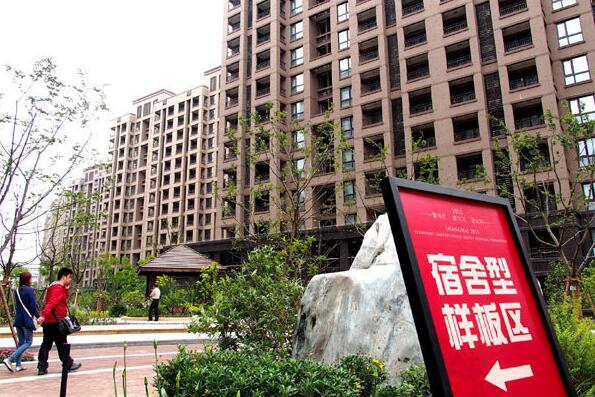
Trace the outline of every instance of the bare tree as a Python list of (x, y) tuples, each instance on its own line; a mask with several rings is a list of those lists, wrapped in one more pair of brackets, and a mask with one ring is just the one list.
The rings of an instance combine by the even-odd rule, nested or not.
[[(3, 273), (2, 284), (6, 286), (13, 270), (19, 265), (15, 260), (20, 237), (28, 233), (48, 211), (48, 204), (71, 172), (86, 159), (88, 138), (78, 141), (69, 134), (69, 127), (84, 127), (97, 111), (105, 109), (103, 92), (100, 88), (88, 85), (82, 72), (78, 73), (74, 83), (65, 83), (58, 76), (55, 63), (50, 59), (42, 59), (34, 64), (31, 71), (27, 72), (7, 66), (6, 71), (11, 77), (13, 85), (0, 99), (0, 132), (0, 266)], [(14, 97), (14, 101), (7, 99), (7, 94)], [(5, 303), (4, 292), (0, 296)]]

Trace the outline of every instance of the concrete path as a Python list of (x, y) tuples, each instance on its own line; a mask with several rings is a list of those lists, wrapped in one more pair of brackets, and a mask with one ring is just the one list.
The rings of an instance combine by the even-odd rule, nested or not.
[[(83, 364), (82, 368), (78, 371), (70, 374), (68, 382), (68, 397), (114, 397), (113, 368), (115, 362), (117, 366), (116, 379), (119, 396), (122, 396), (123, 349), (121, 347), (99, 348), (77, 350), (72, 353), (74, 360)], [(36, 362), (24, 363), (25, 371), (13, 374), (9, 373), (4, 366), (0, 367), (0, 390), (8, 390), (8, 395), (59, 396), (61, 366), (54, 347), (50, 355), (49, 372), (46, 376), (37, 376)], [(144, 381), (146, 377), (149, 383), (150, 397), (158, 394), (151, 388), (155, 374), (154, 370), (155, 358), (153, 346), (133, 346), (127, 350), (127, 396), (132, 397), (145, 397)], [(173, 346), (167, 346), (159, 345), (158, 350), (158, 362), (162, 362), (173, 358), (177, 353), (177, 349)], [(189, 350), (201, 350), (202, 346), (198, 344), (187, 345)]]

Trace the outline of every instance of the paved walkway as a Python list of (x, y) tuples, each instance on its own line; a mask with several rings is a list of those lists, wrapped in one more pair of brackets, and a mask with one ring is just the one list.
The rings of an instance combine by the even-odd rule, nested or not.
[[(122, 396), (122, 385), (123, 351), (122, 347), (112, 347), (75, 350), (72, 354), (75, 361), (80, 361), (83, 365), (79, 371), (70, 374), (68, 384), (68, 397), (114, 397), (114, 386), (112, 373), (115, 362), (117, 366), (116, 380), (118, 385), (118, 395)], [(15, 395), (59, 396), (61, 366), (54, 347), (50, 355), (50, 366), (48, 375), (40, 377), (36, 375), (36, 362), (25, 363), (25, 371), (19, 373), (11, 374), (2, 366), (0, 370), (0, 390), (10, 390), (9, 395), (16, 390)], [(144, 378), (148, 378), (150, 391), (154, 374), (153, 368), (155, 363), (154, 351), (152, 346), (133, 346), (128, 348), (127, 355), (127, 396), (132, 397), (145, 397)], [(172, 346), (159, 345), (158, 350), (158, 361), (170, 360), (178, 351)], [(203, 348), (200, 344), (187, 345), (189, 350), (199, 350)], [(157, 392), (151, 391), (150, 396), (156, 396)]]

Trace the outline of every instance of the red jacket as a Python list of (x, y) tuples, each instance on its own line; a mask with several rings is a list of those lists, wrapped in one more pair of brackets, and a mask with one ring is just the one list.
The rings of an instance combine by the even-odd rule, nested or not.
[(68, 309), (67, 305), (68, 303), (68, 290), (62, 285), (58, 283), (54, 283), (47, 289), (46, 301), (44, 309), (41, 315), (44, 319), (44, 323), (56, 323), (67, 315)]

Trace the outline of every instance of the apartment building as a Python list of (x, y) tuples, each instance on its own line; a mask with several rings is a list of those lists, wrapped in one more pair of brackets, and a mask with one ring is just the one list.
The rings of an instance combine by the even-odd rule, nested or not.
[(154, 255), (163, 247), (180, 243), (193, 242), (213, 239), (215, 222), (214, 207), (217, 149), (219, 67), (205, 73), (210, 84), (178, 94), (162, 90), (133, 101), (134, 112), (114, 119), (111, 136), (113, 160), (112, 164), (114, 184), (111, 195), (107, 251), (116, 256), (126, 256), (134, 263), (146, 256)]
[(42, 260), (58, 264), (63, 262), (70, 263), (88, 263), (82, 281), (81, 286), (89, 286), (97, 276), (98, 268), (96, 259), (107, 247), (107, 212), (109, 208), (111, 173), (109, 165), (105, 164), (100, 164), (86, 169), (83, 177), (73, 180), (66, 189), (69, 194), (65, 194), (56, 199), (52, 205), (52, 211), (48, 214), (44, 227), (41, 256)]
[[(218, 204), (216, 238), (230, 238), (239, 234), (238, 222), (251, 222), (241, 208), (233, 203), (244, 199), (255, 186), (255, 177), (261, 170), (249, 160), (250, 136), (238, 126), (241, 116), (257, 111), (266, 120), (266, 103), (272, 104), (273, 110), (286, 110), (292, 117), (315, 125), (323, 121), (323, 114), (333, 105), (332, 118), (340, 124), (350, 149), (343, 151), (340, 169), (330, 168), (315, 178), (310, 189), (328, 189), (335, 207), (330, 214), (313, 211), (304, 227), (308, 229), (371, 222), (384, 205), (375, 180), (384, 175), (416, 177), (419, 173), (419, 158), (429, 153), (437, 158), (435, 173), (441, 184), (498, 195), (498, 186), (511, 181), (496, 177), (493, 139), (499, 139), (502, 147), (508, 146), (498, 122), (489, 120), (488, 114), (503, 121), (508, 125), (548, 133), (542, 117), (546, 108), (560, 115), (568, 102), (571, 111), (579, 118), (595, 118), (594, 85), (592, 79), (595, 68), (595, 33), (593, 4), (587, 0), (510, 0), (488, 1), (452, 0), (435, 1), (423, 0), (226, 0), (222, 57), (221, 122), (219, 133), (219, 181), (229, 174), (236, 175), (239, 194), (230, 198), (223, 190)], [(573, 167), (571, 157), (557, 165), (563, 182), (552, 189), (568, 189), (569, 167)], [(237, 129), (240, 135), (238, 154), (230, 154), (226, 130)], [(264, 205), (257, 217), (276, 219), (275, 206)], [(383, 146), (387, 152), (379, 161), (378, 152)], [(595, 142), (590, 140), (584, 147), (591, 151)], [(273, 175), (267, 175), (274, 187), (278, 182)], [(423, 146), (412, 150), (414, 142), (423, 142)], [(479, 171), (486, 173), (487, 178), (479, 178)], [(274, 159), (268, 167), (278, 166)]]

